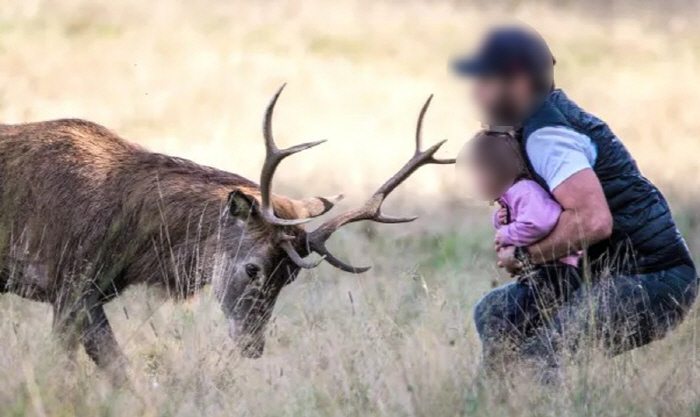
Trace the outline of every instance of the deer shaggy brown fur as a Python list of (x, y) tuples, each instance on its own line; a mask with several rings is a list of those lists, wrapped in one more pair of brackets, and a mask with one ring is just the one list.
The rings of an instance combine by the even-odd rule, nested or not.
[(427, 103), (420, 115), (414, 158), (372, 196), (364, 207), (342, 214), (308, 234), (300, 223), (329, 211), (335, 199), (315, 198), (296, 200), (270, 194), (272, 177), (277, 164), (285, 157), (316, 144), (307, 144), (279, 151), (271, 136), (271, 113), (281, 89), (269, 105), (263, 129), (267, 153), (260, 186), (238, 175), (203, 166), (184, 159), (153, 153), (126, 141), (100, 125), (82, 120), (61, 120), (15, 125), (0, 125), (0, 291), (11, 292), (29, 299), (51, 303), (54, 311), (54, 331), (70, 350), (82, 344), (90, 357), (101, 367), (119, 364), (124, 360), (102, 306), (132, 284), (142, 283), (163, 288), (168, 296), (178, 299), (191, 295), (206, 284), (211, 283), (229, 321), (229, 330), (245, 356), (258, 357), (263, 353), (265, 327), (281, 288), (294, 279), (300, 269), (318, 265), (305, 257), (315, 251), (333, 265), (352, 273), (366, 270), (344, 264), (325, 249), (324, 241), (342, 225), (363, 219), (391, 223), (413, 220), (384, 217), (380, 212), (381, 202), (399, 184), (422, 164), (453, 162), (432, 158), (440, 144), (420, 152), (420, 125)]
[[(106, 364), (121, 355), (101, 305), (132, 284), (143, 283), (161, 286), (173, 297), (186, 297), (211, 280), (215, 267), (227, 268), (227, 259), (216, 259), (222, 253), (238, 254), (245, 264), (284, 264), (284, 251), (269, 251), (264, 223), (248, 222), (248, 210), (239, 210), (240, 218), (228, 215), (229, 197), (235, 191), (255, 195), (257, 185), (242, 177), (182, 159), (149, 152), (120, 138), (100, 125), (80, 120), (53, 121), (0, 127), (0, 288), (34, 300), (53, 304), (55, 329), (69, 345), (81, 340), (90, 356), (99, 364)], [(280, 216), (295, 218), (291, 204), (279, 204)], [(269, 281), (267, 291), (277, 292), (285, 282)], [(267, 249), (272, 255), (254, 255)], [(242, 230), (241, 222), (246, 222), (245, 235)]]

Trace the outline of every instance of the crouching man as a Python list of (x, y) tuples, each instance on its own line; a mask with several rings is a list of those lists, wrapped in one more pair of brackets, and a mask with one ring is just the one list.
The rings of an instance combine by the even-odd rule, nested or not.
[(666, 200), (655, 186), (643, 177), (628, 150), (604, 122), (580, 108), (561, 90), (554, 87), (553, 74), (554, 59), (545, 41), (535, 31), (520, 27), (501, 27), (490, 31), (476, 54), (455, 61), (454, 68), (459, 75), (472, 78), (474, 96), (489, 125), (514, 132), (536, 180), (551, 193), (563, 210), (557, 225), (547, 237), (528, 247), (503, 247), (498, 252), (498, 265), (516, 276), (529, 265), (542, 265), (584, 250), (582, 276), (568, 275), (555, 282), (557, 289), (548, 289), (530, 282), (514, 282), (491, 291), (475, 307), (475, 323), (483, 345), (486, 369), (507, 368), (511, 361), (525, 359), (556, 370), (563, 352), (579, 349), (589, 342), (613, 355), (647, 344), (662, 337), (680, 323), (696, 298), (699, 278), (687, 247), (674, 222)]

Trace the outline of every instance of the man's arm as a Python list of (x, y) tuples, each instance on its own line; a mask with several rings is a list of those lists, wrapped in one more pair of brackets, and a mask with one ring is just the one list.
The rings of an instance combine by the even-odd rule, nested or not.
[(551, 233), (541, 241), (528, 247), (531, 262), (535, 264), (541, 264), (553, 261), (576, 252), (609, 237), (612, 232), (613, 223), (612, 216), (600, 182), (591, 168), (577, 172), (559, 184), (552, 192), (555, 198), (563, 209), (557, 224)]
[[(600, 183), (592, 168), (597, 158), (597, 149), (590, 137), (564, 127), (544, 127), (532, 133), (526, 142), (526, 151), (534, 170), (546, 183), (563, 210), (553, 231), (541, 241), (528, 247), (531, 262), (538, 264), (547, 263), (576, 252), (586, 247), (609, 237), (612, 232), (612, 216)], [(518, 273), (523, 266), (515, 258), (514, 247), (506, 247), (498, 251), (499, 266), (506, 268), (510, 273)]]

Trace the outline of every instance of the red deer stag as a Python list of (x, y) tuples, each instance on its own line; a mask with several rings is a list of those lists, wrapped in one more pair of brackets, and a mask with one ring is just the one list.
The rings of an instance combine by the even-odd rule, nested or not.
[[(421, 126), (430, 98), (420, 112), (415, 141), (415, 155), (392, 177), (381, 186), (362, 207), (339, 215), (307, 233), (302, 224), (327, 212), (340, 197), (295, 199), (272, 194), (272, 181), (276, 168), (284, 158), (317, 145), (323, 141), (279, 149), (272, 136), (273, 110), (284, 85), (274, 96), (265, 111), (263, 132), (266, 154), (259, 185), (240, 176), (186, 160), (151, 152), (124, 140), (102, 126), (82, 120), (61, 120), (15, 125), (0, 125), (0, 290), (53, 305), (55, 332), (72, 352), (81, 343), (90, 357), (101, 367), (114, 365), (124, 360), (102, 305), (136, 283), (162, 287), (168, 296), (181, 300), (211, 282), (229, 323), (229, 330), (243, 356), (260, 357), (264, 347), (264, 331), (281, 288), (293, 280), (301, 268), (314, 268), (323, 260), (344, 271), (358, 273), (368, 270), (343, 263), (326, 249), (325, 242), (341, 226), (364, 219), (387, 224), (409, 222), (416, 218), (396, 218), (383, 215), (380, 208), (386, 197), (418, 168), (427, 164), (449, 164), (455, 161), (434, 158), (443, 141), (421, 152)], [(315, 261), (308, 257), (314, 252), (320, 256)]]

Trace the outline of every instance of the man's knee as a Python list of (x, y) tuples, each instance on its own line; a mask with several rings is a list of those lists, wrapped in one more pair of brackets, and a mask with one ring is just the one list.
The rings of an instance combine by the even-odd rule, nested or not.
[(491, 309), (490, 305), (490, 301), (488, 298), (491, 293), (489, 293), (481, 299), (476, 305), (474, 309), (473, 317), (476, 330), (480, 337), (483, 337), (484, 328), (486, 327), (485, 323), (488, 319), (487, 316), (487, 312)]
[(513, 311), (518, 310), (517, 301), (517, 297), (514, 297), (512, 293), (518, 290), (513, 286), (519, 284), (509, 284), (493, 290), (486, 294), (477, 304), (474, 310), (474, 321), (477, 332), (482, 339), (486, 336), (506, 331), (506, 327), (513, 321)]

